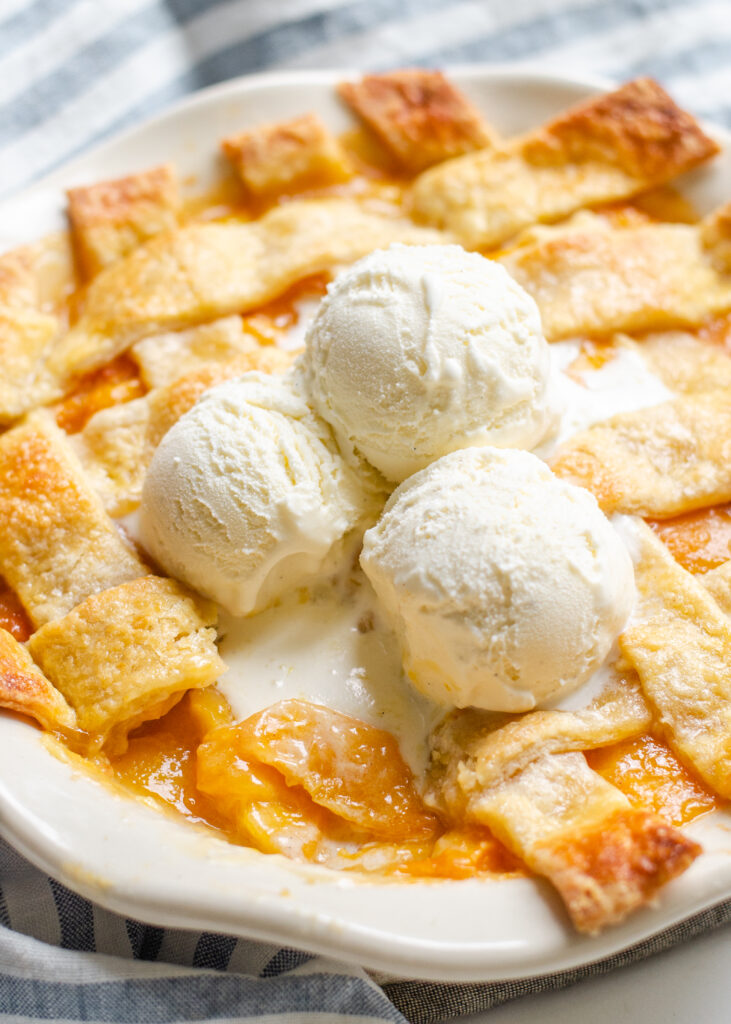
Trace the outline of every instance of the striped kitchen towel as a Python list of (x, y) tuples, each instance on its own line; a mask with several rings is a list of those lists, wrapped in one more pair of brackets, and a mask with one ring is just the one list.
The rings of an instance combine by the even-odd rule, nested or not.
[(0, 195), (22, 187), (106, 135), (152, 114), (186, 93), (233, 76), (270, 69), (316, 69), (332, 67), (378, 69), (408, 65), (440, 66), (470, 62), (541, 63), (546, 70), (602, 75), (621, 81), (641, 73), (660, 78), (677, 100), (698, 115), (731, 124), (731, 10), (727, 0), (441, 0), (133, 0), (0, 0)]
[(23, 1024), (45, 1020), (107, 1024), (175, 1024), (196, 1021), (250, 1021), (254, 1024), (386, 1024), (432, 1024), (493, 1007), (518, 996), (558, 990), (581, 980), (600, 975), (663, 950), (731, 920), (731, 900), (603, 961), (549, 976), (486, 984), (442, 984), (369, 976), (364, 970), (297, 950), (221, 935), (156, 928), (120, 917), (84, 899), (42, 874), (0, 839), (0, 1018)]
[[(641, 73), (659, 77), (679, 101), (697, 114), (731, 125), (731, 8), (727, 0), (433, 0), (11, 0), (0, 0), (0, 195), (17, 191), (110, 133), (149, 116), (188, 92), (233, 76), (269, 69), (341, 68), (378, 70), (387, 67), (512, 61), (567, 72), (625, 79)], [(731, 920), (731, 900), (601, 963), (545, 978), (482, 985), (442, 985), (373, 978), (363, 970), (290, 949), (218, 935), (155, 928), (117, 916), (76, 895), (34, 868), (0, 841), (0, 1015), (11, 1021), (177, 1022), (203, 1020), (333, 1024), (336, 1020), (430, 1024), (493, 1006), (521, 994), (558, 988), (648, 955)]]

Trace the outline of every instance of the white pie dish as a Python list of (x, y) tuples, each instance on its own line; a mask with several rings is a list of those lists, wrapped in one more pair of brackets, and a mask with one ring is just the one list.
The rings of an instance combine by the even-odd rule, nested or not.
[[(457, 981), (515, 978), (573, 967), (613, 953), (731, 894), (731, 814), (721, 810), (689, 825), (687, 832), (703, 844), (705, 853), (686, 873), (663, 890), (658, 903), (597, 938), (580, 937), (570, 927), (550, 886), (533, 880), (430, 882), (374, 881), (300, 865), (232, 845), (117, 794), (58, 755), (42, 733), (12, 716), (0, 716), (0, 824), (6, 837), (40, 867), (83, 894), (116, 911), (159, 925), (216, 930), (304, 947), (400, 975)], [(171, 161), (200, 188), (215, 178), (217, 140), (256, 121), (273, 120), (315, 108), (335, 131), (351, 124), (332, 88), (345, 72), (260, 76), (234, 81), (200, 93), (153, 121), (107, 143), (0, 206), (0, 251), (64, 226), (64, 187), (138, 170), (160, 161)], [(496, 68), (462, 70), (451, 75), (501, 131), (513, 133), (533, 126), (605, 84)], [(710, 166), (686, 177), (682, 189), (703, 213), (727, 199), (723, 186), (731, 177), (731, 135), (714, 130), (727, 151)]]

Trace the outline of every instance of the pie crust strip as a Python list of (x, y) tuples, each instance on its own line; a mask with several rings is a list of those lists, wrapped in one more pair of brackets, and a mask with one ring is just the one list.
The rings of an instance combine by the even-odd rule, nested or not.
[(343, 182), (352, 176), (352, 169), (340, 144), (316, 114), (309, 113), (284, 121), (258, 125), (251, 130), (222, 140), (221, 149), (248, 190), (255, 196), (269, 196), (297, 188)]
[(650, 369), (669, 389), (677, 394), (690, 394), (714, 391), (724, 391), (731, 396), (731, 350), (712, 342), (703, 340), (694, 334), (681, 331), (667, 331), (645, 335), (638, 342), (624, 335), (618, 335), (615, 341), (624, 348), (631, 348), (643, 359)]
[(21, 424), (0, 436), (0, 571), (20, 599), (33, 624), (37, 627), (64, 615), (89, 595), (143, 575), (149, 571), (133, 549), (125, 543), (89, 482), (65, 435), (55, 425), (47, 413), (39, 411), (29, 415)]
[(68, 231), (52, 232), (38, 241), (9, 250), (0, 256), (0, 307), (31, 308), (40, 312), (53, 313), (64, 301), (76, 286), (74, 256), (71, 240)]
[(699, 581), (708, 591), (725, 614), (731, 617), (731, 559), (714, 569), (707, 572), (699, 577)]
[(394, 158), (400, 167), (412, 173), (417, 173), (432, 165), (493, 144), (493, 135), (479, 113), (440, 71), (421, 69), (406, 69), (382, 74), (366, 75), (358, 82), (342, 82), (338, 87), (338, 94), (365, 123)]
[(519, 717), (472, 708), (451, 712), (436, 729), (432, 737), (432, 761), (429, 774), (431, 802), (450, 815), (464, 803), (465, 795), (495, 786), (526, 768), (532, 761), (546, 754), (580, 751), (615, 743), (646, 732), (653, 721), (635, 676), (617, 676), (590, 706), (577, 711), (534, 711)]
[(273, 345), (264, 345), (251, 333), (247, 331), (240, 316), (230, 316), (186, 330), (148, 337), (132, 347), (131, 356), (139, 367), (141, 377), (146, 386), (151, 389), (171, 384), (188, 374), (207, 366), (250, 360), (249, 369), (275, 373), (287, 369), (295, 355)]
[(725, 224), (724, 230), (731, 239), (731, 225), (727, 221), (728, 207), (724, 207), (700, 224), (647, 223), (639, 226), (615, 228), (603, 217), (586, 213), (577, 218), (575, 224), (531, 232), (528, 241), (500, 258), (504, 266), (537, 302), (546, 336), (550, 340), (583, 335), (603, 335), (618, 331), (638, 331), (700, 325), (710, 316), (731, 310), (731, 273), (718, 260), (723, 242), (710, 229)]
[(657, 815), (631, 807), (626, 797), (589, 767), (581, 752), (545, 756), (529, 765), (523, 772), (474, 800), (470, 806), (471, 817), (487, 825), (502, 842), (522, 858), (532, 870), (548, 879), (556, 888), (577, 931), (593, 935), (651, 901), (660, 887), (685, 870), (700, 852), (699, 846)]
[(28, 645), (30, 654), (76, 712), (79, 728), (96, 738), (98, 744), (106, 741), (116, 750), (125, 748), (127, 732), (142, 722), (166, 713), (188, 689), (210, 686), (226, 669), (215, 647), (216, 606), (185, 589), (175, 581), (147, 575), (89, 597), (62, 618), (45, 624), (31, 636)]
[(727, 798), (731, 797), (731, 621), (703, 585), (704, 577), (696, 578), (677, 563), (668, 550), (645, 523), (638, 520), (629, 525), (636, 558), (635, 576), (641, 597), (638, 619), (620, 637), (621, 650), (638, 672), (645, 695), (654, 708), (668, 742), (680, 759), (693, 768), (714, 791)]
[(38, 379), (39, 371), (61, 332), (61, 322), (55, 313), (73, 289), (75, 283), (73, 256), (67, 232), (57, 232), (37, 242), (14, 249), (0, 256), (0, 361), (3, 371), (0, 381), (0, 425), (8, 424), (30, 409), (60, 396), (51, 381)]
[(179, 206), (177, 179), (174, 168), (169, 163), (128, 176), (71, 189), (67, 192), (68, 202), (68, 214), (75, 246), (86, 275), (91, 278), (108, 266), (130, 253), (142, 243), (160, 232), (174, 229), (177, 225), (177, 213)]
[(577, 930), (593, 934), (649, 901), (660, 886), (686, 868), (699, 852), (698, 846), (656, 815), (632, 808), (623, 794), (590, 768), (580, 750), (605, 745), (646, 731), (652, 721), (647, 706), (632, 683), (626, 680), (589, 708), (576, 712), (534, 712), (514, 720), (473, 711), (459, 712), (448, 717), (435, 733), (430, 800), (457, 820), (487, 825), (504, 844), (556, 887)]
[(583, 207), (618, 200), (665, 182), (717, 154), (718, 145), (705, 135), (691, 115), (681, 110), (654, 80), (641, 78), (573, 108), (532, 133), (492, 149), (477, 151), (424, 172), (412, 186), (411, 201), (415, 214), (424, 221), (454, 233), (468, 248), (494, 248), (530, 224), (558, 220)]
[(76, 725), (76, 715), (59, 691), (55, 688), (34, 663), (26, 647), (15, 639), (8, 631), (0, 628), (0, 706), (35, 719), (47, 730), (74, 729)]
[(60, 323), (56, 317), (31, 308), (0, 307), (0, 364), (2, 371), (0, 378), (0, 425), (9, 424), (29, 409), (44, 403), (58, 395), (50, 385), (36, 380), (38, 370), (50, 353), (60, 330)]
[(731, 389), (683, 396), (656, 406), (616, 415), (570, 438), (559, 450), (552, 464), (554, 473), (592, 491), (605, 512), (621, 512), (656, 518), (670, 518), (683, 512), (731, 501)]
[(153, 239), (98, 276), (90, 285), (82, 317), (53, 350), (46, 369), (51, 378), (68, 382), (75, 376), (100, 366), (142, 338), (258, 307), (281, 294), (297, 280), (358, 258), (375, 249), (395, 243), (437, 243), (446, 240), (441, 233), (416, 226), (406, 218), (367, 211), (358, 204), (344, 199), (294, 201), (275, 208), (253, 223), (198, 223)]

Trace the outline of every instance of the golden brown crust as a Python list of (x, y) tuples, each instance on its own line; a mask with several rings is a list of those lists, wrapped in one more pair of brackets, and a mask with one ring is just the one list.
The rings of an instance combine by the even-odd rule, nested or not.
[(404, 217), (371, 212), (346, 199), (292, 201), (275, 208), (253, 223), (199, 223), (151, 240), (91, 282), (82, 316), (55, 349), (49, 361), (49, 373), (65, 380), (102, 365), (143, 337), (190, 326), (217, 317), (254, 309), (286, 291), (297, 280), (356, 259), (375, 249), (398, 241), (408, 243), (437, 243), (445, 239), (439, 233), (418, 227)]
[(609, 163), (616, 162), (633, 178), (657, 183), (668, 180), (719, 153), (719, 146), (703, 132), (693, 117), (679, 107), (657, 82), (650, 78), (638, 78), (611, 92), (577, 105), (549, 123), (526, 143), (523, 151), (527, 158), (541, 160), (559, 151), (561, 161), (567, 158), (581, 161), (587, 158)]
[(339, 95), (379, 138), (404, 169), (414, 174), (442, 161), (492, 145), (491, 133), (481, 116), (461, 92), (455, 88), (441, 72), (421, 69), (406, 69), (399, 71), (365, 76), (360, 82), (342, 82), (338, 87)]
[(701, 852), (700, 846), (661, 818), (640, 809), (619, 810), (598, 825), (537, 844), (532, 853), (532, 867), (550, 880), (562, 898), (578, 932), (591, 935), (621, 920), (634, 910), (652, 901), (658, 889), (687, 869)]
[(502, 264), (538, 303), (546, 338), (550, 340), (583, 335), (600, 335), (618, 331), (661, 330), (666, 327), (699, 326), (710, 316), (731, 309), (731, 279), (717, 270), (710, 251), (702, 243), (702, 226), (681, 224), (649, 224), (615, 229), (602, 217), (583, 213), (574, 230), (571, 224), (531, 233), (532, 239), (501, 258)]
[(4, 629), (0, 629), (0, 706), (34, 718), (47, 730), (72, 729), (76, 724), (76, 716), (59, 691), (54, 687), (33, 662), (26, 648)]
[(634, 675), (621, 676), (589, 707), (576, 712), (540, 711), (517, 717), (470, 710), (451, 713), (438, 728), (433, 738), (428, 799), (448, 820), (486, 825), (501, 842), (557, 888), (577, 929), (591, 934), (619, 920), (651, 899), (660, 886), (686, 868), (701, 850), (670, 825), (647, 812), (631, 810), (626, 796), (590, 768), (581, 752), (647, 731), (652, 719)]
[(651, 900), (660, 886), (686, 868), (701, 850), (671, 825), (646, 812), (632, 810), (626, 796), (590, 768), (581, 752), (543, 755), (500, 784), (472, 794), (467, 806), (467, 820), (487, 824), (493, 834), (537, 873), (547, 878), (557, 889), (577, 930), (594, 933), (623, 919), (629, 913)]
[(178, 197), (175, 171), (171, 165), (162, 165), (128, 176), (68, 190), (68, 214), (74, 240), (84, 271), (90, 277), (129, 253), (141, 243), (162, 231), (174, 228), (177, 222)]
[(142, 379), (148, 388), (157, 388), (169, 385), (189, 374), (211, 365), (224, 365), (230, 363), (245, 366), (247, 370), (260, 370), (267, 373), (282, 372), (292, 363), (293, 355), (272, 345), (263, 346), (245, 327), (241, 316), (223, 318), (183, 331), (147, 338), (133, 346), (132, 355), (139, 366)]
[(0, 256), (0, 365), (3, 371), (0, 381), (0, 425), (7, 425), (32, 408), (60, 397), (61, 391), (55, 382), (46, 378), (43, 372), (44, 361), (62, 330), (62, 324), (56, 313), (75, 285), (73, 258), (67, 232), (50, 234), (37, 242), (20, 247)]
[(53, 232), (36, 242), (21, 246), (0, 256), (0, 305), (26, 309), (31, 308), (43, 313), (54, 313), (76, 286), (74, 256), (68, 232)]
[(721, 274), (731, 274), (731, 201), (712, 213), (702, 222), (701, 231), (701, 238), (704, 248), (710, 255), (714, 265)]
[(0, 378), (0, 425), (9, 424), (28, 410), (59, 396), (59, 391), (47, 382), (38, 379), (38, 373), (59, 332), (59, 323), (56, 317), (29, 308), (0, 307), (0, 364), (2, 371)]
[(0, 436), (0, 571), (18, 595), (33, 623), (37, 626), (63, 615), (89, 595), (146, 573), (145, 566), (133, 551), (126, 545), (89, 484), (79, 463), (65, 437), (45, 412), (32, 413), (21, 425)]
[(221, 144), (222, 150), (249, 191), (257, 196), (271, 196), (279, 192), (310, 186), (331, 184), (347, 180), (352, 173), (346, 154), (317, 114), (309, 113), (286, 121), (260, 125), (249, 131), (224, 139)]
[(680, 566), (649, 527), (639, 519), (631, 525), (637, 554), (635, 574), (641, 601), (633, 622), (620, 637), (621, 650), (638, 672), (644, 692), (654, 709), (671, 746), (681, 759), (692, 767), (714, 791), (727, 798), (731, 796), (731, 623), (700, 581)]
[(691, 333), (676, 331), (669, 331), (645, 336), (638, 342), (622, 335), (618, 340), (624, 347), (631, 347), (644, 359), (653, 373), (672, 391), (679, 394), (696, 394), (714, 391), (725, 391), (731, 394), (731, 351), (719, 345), (706, 341)]
[(575, 712), (553, 711), (536, 711), (520, 716), (510, 716), (471, 708), (451, 712), (436, 729), (431, 740), (432, 763), (429, 774), (430, 801), (450, 816), (459, 816), (458, 809), (478, 794), (499, 785), (524, 770), (529, 764), (545, 755), (592, 749), (638, 735), (650, 728), (651, 716), (633, 673), (617, 675), (612, 684), (587, 708)]
[(429, 170), (415, 181), (411, 195), (413, 209), (422, 220), (455, 233), (469, 247), (495, 247), (532, 223), (558, 220), (583, 207), (619, 200), (666, 181), (717, 153), (717, 144), (705, 136), (692, 117), (676, 107), (658, 85), (643, 78), (581, 105), (532, 133), (496, 148), (464, 156), (455, 162)]
[(687, 511), (731, 500), (731, 391), (721, 390), (698, 395), (686, 395), (669, 402), (637, 411), (619, 414), (569, 439), (559, 450), (552, 466), (554, 473), (592, 491), (605, 512), (622, 512), (657, 518), (669, 518)]
[(150, 398), (154, 391), (140, 398), (101, 410), (91, 417), (82, 431), (69, 437), (69, 443), (78, 457), (89, 483), (100, 497), (107, 513), (113, 517), (123, 516), (133, 511), (139, 503), (145, 474), (154, 450), (149, 442), (150, 428)]
[(35, 274), (33, 273), (30, 247), (23, 247), (3, 254), (0, 258), (0, 307), (9, 307), (15, 309), (38, 308), (38, 288)]
[(46, 624), (31, 637), (28, 650), (75, 710), (79, 726), (102, 742), (114, 732), (115, 747), (123, 744), (127, 729), (162, 713), (187, 689), (208, 686), (226, 669), (217, 653), (214, 641), (215, 606), (189, 592), (175, 581), (147, 575), (89, 597), (61, 619)]
[(708, 591), (725, 614), (731, 617), (731, 559), (699, 577), (699, 580)]

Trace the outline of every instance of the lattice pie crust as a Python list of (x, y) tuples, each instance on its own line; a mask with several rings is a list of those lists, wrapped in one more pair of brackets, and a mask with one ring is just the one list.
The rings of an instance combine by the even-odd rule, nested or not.
[[(583, 753), (652, 733), (715, 795), (731, 798), (731, 560), (697, 576), (682, 567), (641, 517), (661, 520), (731, 502), (731, 332), (719, 318), (731, 311), (731, 205), (693, 223), (664, 221), (627, 202), (712, 157), (719, 147), (655, 82), (643, 78), (589, 101), (518, 139), (500, 139), (470, 102), (441, 73), (409, 70), (341, 84), (339, 94), (389, 156), (367, 188), (358, 182), (359, 158), (313, 114), (247, 131), (222, 142), (240, 182), (248, 216), (207, 222), (185, 213), (173, 168), (162, 166), (69, 191), (70, 232), (0, 256), (0, 571), (30, 620), (27, 643), (0, 629), (0, 704), (57, 733), (76, 751), (119, 755), (140, 723), (162, 717), (190, 691), (204, 695), (225, 669), (215, 645), (216, 607), (154, 570), (112, 519), (136, 509), (147, 464), (166, 431), (212, 385), (252, 369), (281, 372), (293, 356), (263, 341), (246, 318), (307, 277), (325, 274), (389, 243), (457, 242), (497, 257), (538, 302), (548, 340), (579, 336), (614, 352), (633, 349), (675, 394), (666, 403), (613, 417), (568, 440), (553, 460), (554, 471), (593, 491), (607, 513), (621, 513), (636, 556), (640, 604), (623, 636), (613, 684), (586, 709), (503, 716), (468, 710), (448, 714), (433, 736), (432, 764), (421, 795), (401, 768), (371, 767), (396, 802), (386, 813), (378, 788), (348, 775), (328, 778), (319, 762), (293, 760), (287, 729), (309, 730), (329, 750), (331, 713), (305, 704), (239, 726), (213, 713), (202, 695), (192, 704), (200, 726), (199, 785), (239, 840), (304, 858), (346, 837), (369, 852), (358, 861), (435, 855), (490, 831), (531, 870), (552, 882), (577, 929), (593, 933), (653, 899), (659, 887), (684, 870), (701, 851), (681, 829), (632, 799), (592, 768)], [(69, 395), (99, 392), (90, 373), (112, 374), (116, 366), (137, 380), (137, 398), (104, 401), (73, 434), (53, 420)], [(353, 746), (339, 753), (353, 772), (375, 743), (395, 765), (401, 755), (367, 726), (340, 724)], [(399, 826), (392, 807), (408, 808)]]

